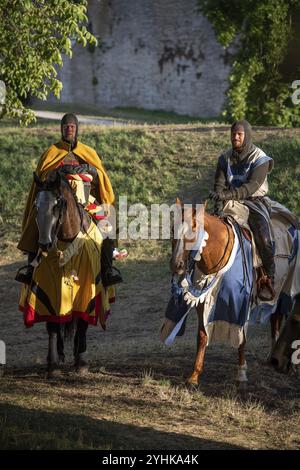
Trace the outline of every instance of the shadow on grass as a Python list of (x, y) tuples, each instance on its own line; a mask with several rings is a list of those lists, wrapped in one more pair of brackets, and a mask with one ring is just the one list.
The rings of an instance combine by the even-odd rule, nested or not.
[[(121, 386), (132, 379), (140, 381), (143, 371), (151, 370), (156, 381), (168, 381), (171, 386), (185, 387), (185, 380), (192, 370), (196, 349), (196, 326), (193, 318), (188, 318), (188, 334), (182, 338), (177, 338), (172, 348), (166, 348), (159, 341), (159, 330), (169, 294), (169, 275), (167, 267), (156, 260), (142, 261), (128, 259), (122, 270), (125, 281), (118, 289), (118, 297), (113, 315), (108, 326), (107, 339), (102, 336), (97, 346), (101, 360), (92, 361), (89, 376), (81, 380), (83, 385), (92, 382), (107, 383), (114, 380)], [(290, 375), (286, 376), (281, 375), (260, 361), (251, 353), (250, 347), (246, 350), (248, 366), (248, 396), (260, 401), (266, 409), (277, 409), (280, 414), (285, 414), (290, 402), (299, 397), (299, 379)], [(228, 388), (234, 387), (238, 360), (237, 351), (217, 345), (212, 345), (206, 352), (204, 373), (201, 378), (199, 391), (209, 397), (221, 397), (228, 392)], [(46, 349), (46, 333), (41, 340), (36, 337), (36, 331), (32, 331), (24, 343), (20, 345), (20, 335), (17, 331), (21, 331), (23, 327), (21, 317), (20, 324), (16, 330), (16, 335), (10, 338), (11, 344), (7, 342), (10, 354), (18, 347), (21, 352), (30, 347), (29, 339), (34, 338)], [(6, 285), (10, 280), (17, 286), (16, 282), (12, 281), (13, 275), (21, 263), (17, 262), (0, 267), (0, 291), (8, 292)], [(23, 363), (20, 369), (7, 367), (8, 375), (19, 376), (35, 373), (39, 376), (45, 375), (45, 366), (32, 366), (24, 368)], [(66, 364), (64, 368), (64, 379), (72, 386), (78, 379), (73, 377), (71, 367)], [(263, 328), (256, 328), (254, 333), (260, 352), (264, 346)], [(4, 323), (3, 313), (2, 339), (6, 341), (5, 332), (10, 333), (10, 326)], [(94, 329), (90, 328), (88, 332), (88, 348), (92, 341), (90, 334)], [(105, 372), (99, 375), (100, 369), (105, 366)], [(2, 309), (4, 314), (7, 306), (3, 304)], [(133, 299), (136, 305), (133, 315)], [(139, 285), (140, 289), (135, 288)]]
[(93, 419), (82, 414), (72, 414), (34, 410), (30, 410), (19, 406), (0, 404), (0, 449), (26, 449), (30, 450), (43, 449), (95, 449), (108, 450), (127, 449), (131, 450), (140, 449), (241, 449), (244, 448), (225, 443), (169, 432), (161, 432), (149, 427), (141, 427), (133, 424), (129, 425), (101, 419)]

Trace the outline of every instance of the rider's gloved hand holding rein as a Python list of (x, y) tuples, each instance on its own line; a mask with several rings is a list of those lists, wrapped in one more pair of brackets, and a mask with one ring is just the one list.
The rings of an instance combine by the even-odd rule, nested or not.
[(246, 188), (242, 187), (238, 188), (232, 189), (218, 190), (220, 191), (211, 191), (209, 195), (209, 198), (216, 202), (220, 201), (237, 200), (237, 201), (245, 199), (248, 197), (248, 192)]

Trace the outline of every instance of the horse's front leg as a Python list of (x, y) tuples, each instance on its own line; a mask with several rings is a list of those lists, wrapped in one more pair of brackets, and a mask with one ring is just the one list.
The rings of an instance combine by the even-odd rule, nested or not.
[(236, 380), (239, 387), (240, 388), (244, 388), (247, 384), (248, 380), (247, 375), (247, 365), (245, 355), (245, 350), (246, 340), (245, 335), (244, 333), (243, 341), (239, 347), (238, 350), (238, 356), (239, 360), (238, 369)]
[(272, 354), (276, 343), (279, 337), (279, 334), (282, 321), (283, 317), (283, 314), (279, 313), (276, 308), (276, 311), (272, 314), (270, 318), (271, 332), (271, 349), (267, 357), (267, 363), (271, 363)]
[(270, 318), (271, 328), (271, 345), (272, 349), (273, 349), (279, 337), (279, 334), (282, 321), (283, 315), (276, 310), (274, 314), (270, 316), (272, 317)]
[(62, 375), (59, 367), (59, 358), (57, 348), (58, 338), (60, 325), (56, 323), (48, 322), (46, 324), (48, 335), (48, 341), (47, 372), (47, 378), (52, 378)]
[(193, 387), (198, 386), (199, 381), (199, 377), (203, 371), (204, 365), (205, 350), (207, 343), (207, 335), (204, 327), (203, 320), (203, 316), (204, 304), (198, 304), (197, 308), (198, 322), (197, 348), (196, 358), (195, 359), (193, 372), (187, 381), (187, 385)]
[(86, 354), (87, 345), (86, 344), (86, 334), (88, 327), (88, 322), (84, 321), (83, 319), (79, 318), (77, 322), (77, 326), (76, 333), (74, 339), (74, 365), (77, 372), (81, 374), (85, 374), (89, 370)]

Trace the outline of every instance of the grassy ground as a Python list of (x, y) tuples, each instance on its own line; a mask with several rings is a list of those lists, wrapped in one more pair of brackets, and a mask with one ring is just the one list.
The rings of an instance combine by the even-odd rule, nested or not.
[(170, 349), (159, 342), (159, 329), (168, 297), (170, 280), (166, 258), (138, 260), (138, 254), (132, 253), (132, 257), (121, 265), (125, 283), (118, 288), (117, 299), (105, 333), (98, 328), (90, 328), (88, 332), (88, 349), (91, 366), (88, 376), (82, 377), (75, 374), (72, 365), (72, 344), (67, 344), (66, 361), (61, 378), (50, 382), (45, 379), (45, 360), (47, 352), (47, 335), (43, 323), (26, 330), (22, 326), (22, 320), (16, 308), (19, 295), (12, 277), (20, 263), (5, 263), (0, 268), (0, 295), (5, 294), (6, 302), (0, 309), (1, 335), (7, 345), (7, 366), (5, 374), (0, 380), (0, 448), (5, 449), (260, 449), (300, 449), (299, 433), (300, 429), (299, 380), (294, 375), (283, 376), (276, 373), (264, 362), (268, 352), (268, 328), (255, 326), (249, 329), (247, 355), (249, 384), (247, 392), (239, 393), (234, 386), (237, 363), (237, 352), (229, 347), (214, 345), (208, 348), (205, 369), (199, 390), (192, 392), (185, 389), (184, 381), (191, 370), (195, 349), (196, 314), (190, 314), (185, 336), (177, 339)]
[[(265, 360), (269, 347), (268, 328), (256, 326), (250, 327), (247, 354), (249, 370), (248, 392), (241, 394), (234, 387), (237, 359), (237, 352), (227, 347), (213, 346), (207, 350), (206, 366), (199, 390), (191, 393), (184, 388), (184, 379), (191, 371), (195, 349), (196, 317), (191, 313), (185, 336), (177, 339), (170, 349), (159, 342), (159, 330), (169, 293), (170, 275), (168, 269), (169, 244), (161, 241), (124, 242), (130, 251), (130, 257), (120, 264), (125, 281), (119, 288), (106, 333), (95, 327), (88, 330), (88, 347), (92, 371), (84, 378), (73, 373), (71, 345), (67, 348), (67, 359), (62, 378), (50, 383), (45, 380), (45, 359), (47, 352), (47, 337), (43, 323), (25, 331), (18, 310), (18, 287), (13, 279), (17, 269), (22, 263), (16, 249), (22, 212), (33, 170), (42, 151), (59, 137), (57, 126), (40, 124), (30, 129), (16, 129), (4, 123), (0, 137), (0, 208), (3, 221), (1, 225), (0, 296), (0, 338), (7, 344), (7, 366), (5, 376), (0, 379), (0, 448), (8, 449), (300, 449), (300, 424), (299, 378), (292, 375), (282, 377), (267, 366)], [(119, 128), (81, 127), (82, 140), (95, 148), (102, 156), (118, 195), (127, 194), (130, 202), (173, 202), (176, 196), (193, 196), (202, 202), (211, 187), (216, 159), (222, 149), (228, 145), (228, 129), (202, 125), (184, 126), (180, 125)], [(259, 130), (254, 132), (254, 141), (275, 159), (275, 168), (270, 178), (271, 196), (285, 204), (300, 215), (300, 192), (298, 188), (300, 130)]]
[[(129, 204), (140, 202), (148, 206), (152, 203), (174, 202), (177, 195), (185, 197), (192, 196), (200, 202), (206, 198), (212, 186), (214, 170), (217, 158), (221, 151), (228, 146), (228, 132), (225, 127), (215, 127), (199, 125), (200, 126), (152, 126), (120, 128), (113, 129), (97, 126), (91, 127), (81, 126), (81, 137), (85, 143), (95, 148), (102, 157), (106, 168), (110, 176), (117, 195), (127, 195)], [(13, 127), (5, 127), (0, 137), (0, 157), (1, 161), (0, 184), (0, 212), (3, 222), (0, 227), (1, 243), (0, 248), (5, 250), (7, 244), (13, 243), (18, 239), (22, 214), (28, 190), (37, 161), (44, 149), (59, 139), (58, 125), (43, 126), (43, 121), (39, 126), (28, 129), (21, 129)], [(300, 190), (298, 186), (298, 177), (300, 170), (299, 156), (300, 140), (299, 131), (295, 130), (255, 131), (255, 142), (275, 159), (275, 168), (270, 179), (270, 196), (285, 204), (299, 215)]]

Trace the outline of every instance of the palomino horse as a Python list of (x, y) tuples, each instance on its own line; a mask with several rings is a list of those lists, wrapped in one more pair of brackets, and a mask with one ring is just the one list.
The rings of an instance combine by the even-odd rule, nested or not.
[[(208, 238), (202, 252), (200, 261), (196, 261), (197, 268), (205, 275), (217, 274), (227, 264), (234, 246), (234, 235), (232, 227), (223, 220), (216, 216), (204, 212), (204, 230), (208, 233)], [(195, 208), (191, 208), (183, 211), (183, 204), (177, 199), (177, 204), (181, 203), (182, 209), (182, 220), (188, 220), (192, 228), (189, 233), (188, 238), (184, 233), (177, 239), (172, 239), (172, 255), (170, 263), (172, 274), (183, 277), (186, 273), (190, 258), (190, 249), (187, 249), (187, 245), (191, 246), (197, 239), (197, 230), (199, 230)], [(205, 352), (208, 340), (203, 318), (204, 304), (199, 302), (196, 306), (198, 318), (197, 351), (193, 371), (187, 380), (187, 385), (193, 387), (198, 386), (199, 378), (203, 371)], [(245, 333), (243, 333), (243, 338), (238, 349), (238, 367), (237, 380), (238, 384), (244, 386), (247, 381), (247, 367), (245, 357), (245, 348), (246, 340)], [(271, 326), (272, 344), (274, 344), (279, 334), (280, 321), (281, 315), (276, 311), (271, 317)], [(174, 327), (174, 323), (167, 314), (161, 329), (161, 338), (164, 342)]]
[[(278, 372), (287, 373), (291, 367), (295, 370), (298, 365), (299, 367), (300, 359), (300, 348), (300, 343), (300, 294), (295, 297), (291, 313), (287, 320), (271, 353), (271, 363)], [(294, 342), (294, 347), (292, 347)]]

